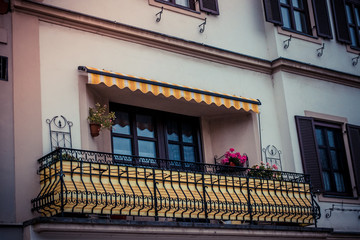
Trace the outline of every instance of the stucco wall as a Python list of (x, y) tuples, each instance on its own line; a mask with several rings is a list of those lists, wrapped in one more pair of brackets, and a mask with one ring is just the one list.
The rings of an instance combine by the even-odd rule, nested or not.
[[(165, 34), (176, 37), (209, 45), (228, 50), (262, 58), (268, 58), (266, 39), (264, 36), (264, 25), (263, 16), (258, 12), (262, 12), (262, 1), (233, 1), (229, 0), (223, 1), (219, 1), (220, 15), (216, 16), (212, 15), (204, 15), (207, 19), (204, 33), (199, 33), (199, 26), (204, 20), (164, 9), (161, 22), (156, 22), (156, 14), (162, 9), (149, 5), (148, 0), (121, 0), (123, 1), (110, 0), (102, 1), (102, 5), (98, 5), (96, 0), (79, 0), (75, 2), (70, 0), (59, 1), (49, 0), (44, 0), (43, 3), (67, 9), (133, 26)], [(95, 8), (92, 6), (99, 6)]]
[[(276, 80), (276, 85), (281, 85), (284, 93), (284, 99), (286, 103), (286, 111), (282, 117), (282, 121), (290, 127), (282, 129), (282, 140), (290, 145), (286, 150), (292, 149), (295, 166), (297, 172), (302, 172), (302, 162), (300, 156), (299, 144), (294, 116), (296, 115), (305, 116), (305, 111), (309, 111), (324, 114), (335, 116), (347, 119), (350, 124), (360, 125), (360, 117), (356, 103), (360, 101), (360, 89), (352, 88), (337, 84), (297, 76), (292, 74), (282, 73), (277, 76)], [(359, 214), (355, 211), (333, 211), (331, 218), (326, 218), (327, 209), (331, 208), (332, 204), (336, 204), (335, 208), (352, 209), (359, 209), (358, 205), (360, 202), (358, 199), (346, 199), (324, 198), (318, 199), (318, 201), (321, 207), (322, 217), (319, 222), (320, 226), (330, 227), (336, 230), (347, 231), (358, 231), (360, 228)], [(352, 172), (352, 168), (348, 171)]]
[[(86, 83), (86, 77), (76, 70), (78, 65), (85, 65), (158, 80), (203, 89), (241, 96), (259, 98), (266, 106), (273, 105), (272, 88), (269, 76), (239, 69), (164, 51), (89, 33), (41, 22), (40, 27), (41, 85), (42, 110), (43, 136), (44, 142), (43, 153), (49, 152), (48, 128), (44, 120), (61, 114), (74, 123), (73, 132), (73, 148), (80, 148), (86, 146), (93, 146), (90, 139), (88, 143), (81, 143), (82, 134), (87, 135), (88, 128), (79, 128), (87, 125), (87, 107), (93, 103), (92, 97), (96, 97), (92, 91), (87, 90), (83, 87)], [(276, 123), (276, 113), (264, 109), (264, 113), (269, 121)], [(186, 105), (188, 115), (193, 115), (190, 108), (197, 108), (196, 104)], [(123, 103), (131, 104), (135, 99), (130, 98), (118, 100)], [(159, 108), (156, 104), (142, 103), (142, 107)], [(273, 134), (269, 134), (272, 138), (266, 142), (277, 141)], [(163, 109), (176, 112), (175, 108), (169, 109)], [(123, 94), (119, 91), (111, 94)], [(99, 96), (106, 102), (105, 96)], [(245, 148), (242, 152), (249, 152)], [(251, 141), (255, 143), (254, 137)], [(117, 98), (112, 95), (112, 99)], [(272, 130), (277, 129), (272, 126)]]
[(0, 157), (1, 161), (0, 170), (0, 188), (3, 193), (0, 199), (0, 222), (15, 222), (15, 198), (14, 157), (14, 147), (13, 143), (14, 139), (13, 108), (13, 90), (12, 67), (12, 54), (11, 50), (12, 46), (11, 15), (7, 14), (5, 15), (0, 15), (0, 38), (1, 36), (0, 45), (0, 55), (3, 56), (8, 57), (8, 77), (7, 81), (0, 80), (0, 133)]

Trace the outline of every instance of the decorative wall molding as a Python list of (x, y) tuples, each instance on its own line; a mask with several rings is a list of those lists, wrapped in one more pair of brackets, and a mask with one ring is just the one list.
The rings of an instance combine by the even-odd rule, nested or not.
[(283, 58), (279, 58), (272, 61), (253, 57), (203, 44), (182, 39), (147, 30), (142, 29), (96, 17), (55, 7), (31, 1), (26, 1), (14, 0), (12, 7), (15, 13), (21, 13), (31, 15), (37, 17), (42, 21), (59, 25), (109, 37), (175, 53), (226, 65), (266, 74), (271, 75), (280, 71), (331, 82), (353, 87), (360, 88), (360, 76), (353, 75), (324, 68), (305, 63)]

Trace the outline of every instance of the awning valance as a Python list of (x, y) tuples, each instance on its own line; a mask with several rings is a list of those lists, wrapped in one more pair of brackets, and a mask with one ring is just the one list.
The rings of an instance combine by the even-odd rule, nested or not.
[(158, 81), (110, 71), (102, 70), (95, 68), (84, 66), (79, 66), (77, 70), (83, 71), (88, 73), (88, 84), (98, 84), (103, 83), (109, 87), (114, 86), (114, 85), (121, 89), (127, 88), (133, 91), (139, 90), (144, 93), (150, 92), (156, 96), (160, 94), (164, 95), (166, 98), (172, 96), (178, 99), (182, 98), (188, 101), (194, 100), (198, 103), (204, 102), (209, 105), (213, 103), (219, 106), (224, 106), (227, 108), (233, 107), (238, 110), (243, 109), (247, 111), (259, 112), (258, 105), (261, 105), (260, 100), (256, 99), (242, 97), (231, 95), (223, 94), (215, 92), (193, 88), (185, 86)]

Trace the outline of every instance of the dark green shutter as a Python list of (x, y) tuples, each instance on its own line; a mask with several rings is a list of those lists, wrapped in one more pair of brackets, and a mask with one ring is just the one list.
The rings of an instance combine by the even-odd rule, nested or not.
[(309, 117), (295, 116), (296, 125), (297, 125), (298, 136), (301, 154), (304, 171), (305, 173), (310, 175), (313, 188), (314, 192), (323, 192), (323, 186), (322, 175), (319, 161), (318, 156), (317, 146), (315, 134), (314, 122), (312, 118)]
[(349, 31), (349, 27), (347, 22), (347, 18), (344, 0), (332, 0), (332, 7), (334, 18), (335, 27), (337, 40), (340, 42), (344, 43), (349, 44), (351, 43)]
[(329, 18), (329, 14), (326, 0), (313, 0), (313, 6), (316, 24), (317, 31), (317, 35), (321, 37), (332, 39), (332, 34), (330, 22)]
[(217, 0), (200, 0), (200, 10), (202, 11), (216, 15), (219, 15), (219, 11), (218, 2)]
[(357, 192), (358, 190), (358, 195), (360, 195), (360, 126), (351, 125), (347, 124), (347, 134), (348, 136), (350, 149), (352, 162), (355, 177)]
[(279, 0), (263, 0), (265, 15), (265, 16), (266, 21), (273, 23), (277, 25), (283, 25), (282, 19), (281, 15), (280, 4)]

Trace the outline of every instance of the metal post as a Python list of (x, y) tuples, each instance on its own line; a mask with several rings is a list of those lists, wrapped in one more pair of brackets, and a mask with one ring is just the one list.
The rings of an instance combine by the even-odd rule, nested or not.
[(151, 169), (153, 170), (153, 177), (154, 193), (154, 199), (155, 215), (155, 221), (158, 221), (159, 219), (158, 214), (157, 199), (157, 189), (156, 184), (157, 186), (155, 175), (155, 169)]
[(63, 164), (62, 153), (62, 149), (59, 149), (59, 153), (60, 167), (60, 176), (61, 190), (60, 194), (61, 206), (60, 205), (61, 216), (64, 216), (64, 188), (63, 171)]

